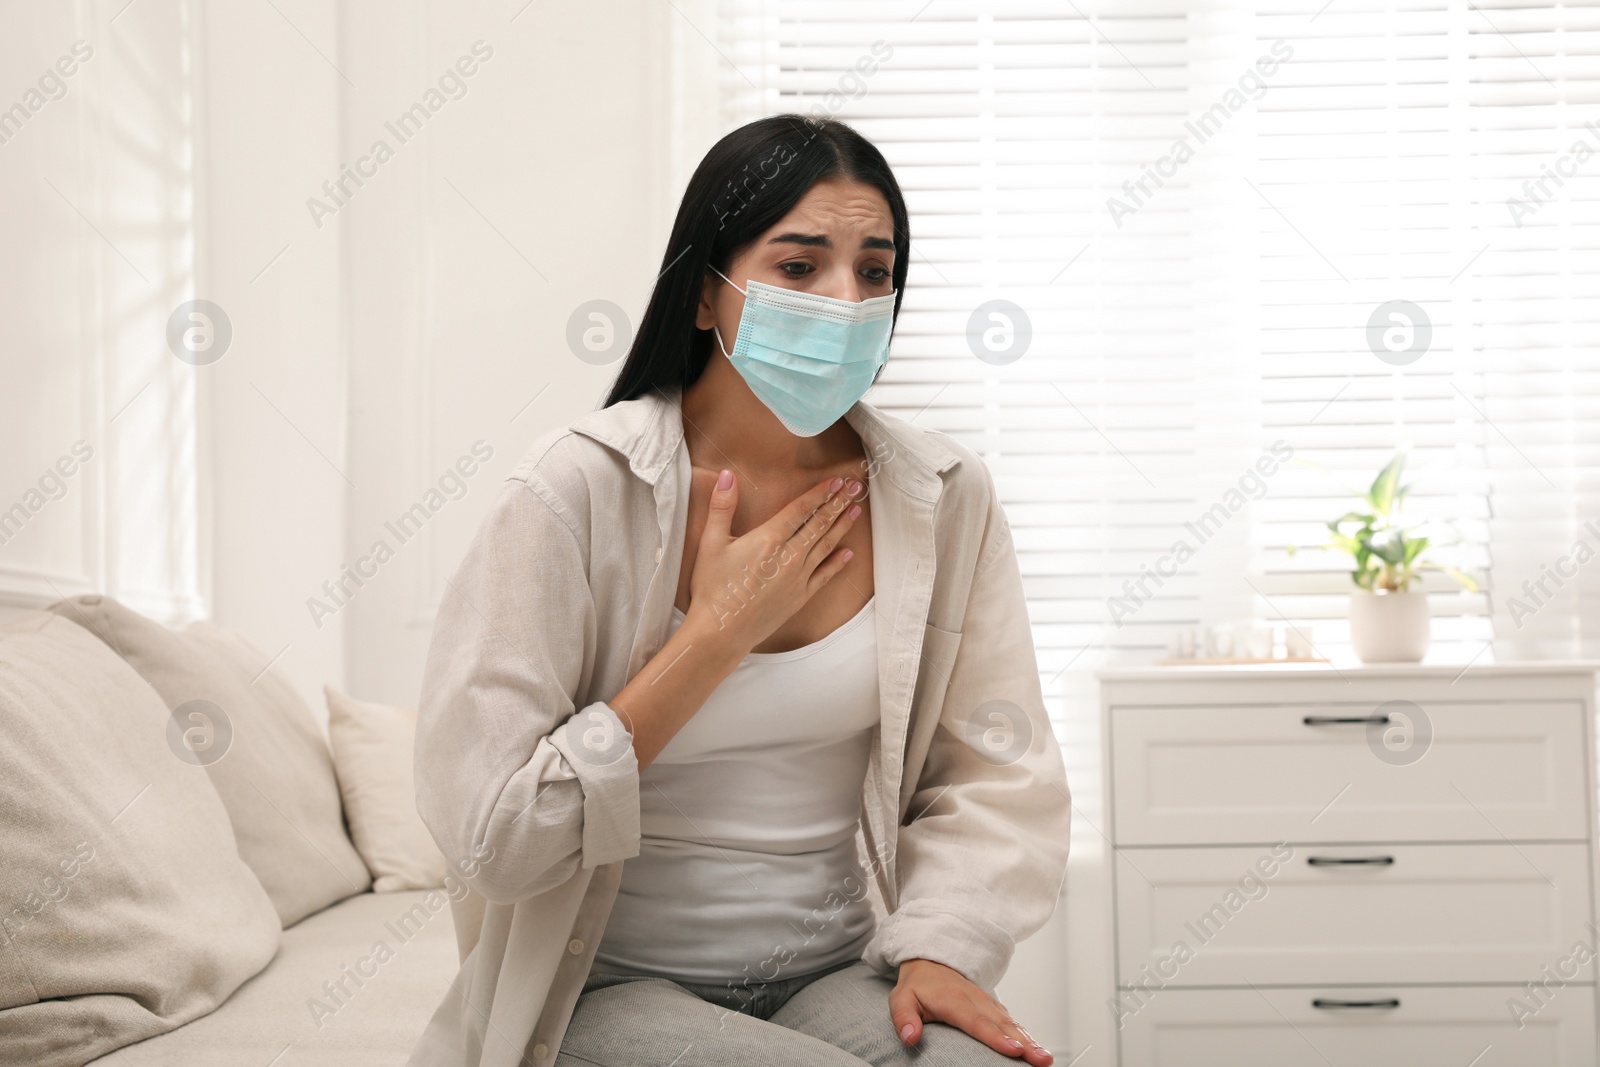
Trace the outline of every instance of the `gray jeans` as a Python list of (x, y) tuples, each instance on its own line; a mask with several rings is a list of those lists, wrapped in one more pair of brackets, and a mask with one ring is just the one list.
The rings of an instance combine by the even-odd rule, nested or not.
[(894, 1031), (887, 1000), (895, 983), (858, 960), (810, 974), (776, 980), (745, 990), (644, 976), (591, 974), (583, 987), (557, 1057), (556, 1067), (825, 1067), (1002, 1067), (1013, 1067), (1024, 1062), (994, 1050), (955, 1027), (939, 1022), (925, 1022), (918, 1046), (906, 1047)]

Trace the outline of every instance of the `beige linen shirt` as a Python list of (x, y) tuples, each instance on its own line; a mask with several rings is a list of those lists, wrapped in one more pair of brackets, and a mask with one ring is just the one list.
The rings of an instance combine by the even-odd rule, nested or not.
[[(536, 439), (485, 517), (442, 599), (424, 669), (414, 763), (418, 812), (459, 876), (450, 881), (462, 966), (408, 1061), (410, 1067), (549, 1067), (554, 1061), (617, 892), (623, 863), (640, 849), (639, 770), (626, 729), (607, 703), (667, 641), (683, 553), (691, 475), (677, 388), (595, 410)], [(1015, 548), (988, 469), (974, 452), (945, 434), (913, 425), (860, 400), (844, 416), (864, 442), (871, 523), (882, 717), (874, 730), (857, 841), (862, 878), (842, 880), (838, 899), (817, 901), (817, 915), (868, 893), (878, 924), (863, 959), (890, 978), (904, 959), (921, 957), (948, 964), (991, 993), (1009, 964), (1015, 943), (1043, 927), (1056, 905), (1066, 871), (1071, 810), (1062, 757), (1047, 716)], [(790, 978), (777, 951), (750, 969), (760, 979)]]

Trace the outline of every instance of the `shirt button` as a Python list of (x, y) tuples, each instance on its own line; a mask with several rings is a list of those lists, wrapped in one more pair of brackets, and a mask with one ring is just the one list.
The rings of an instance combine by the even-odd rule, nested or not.
[(533, 1049), (533, 1055), (538, 1059), (542, 1059), (548, 1054), (548, 1049), (545, 1044), (541, 1043), (535, 1045)]
[(568, 948), (569, 952), (575, 955), (581, 953), (584, 947), (584, 942), (580, 939), (574, 938), (568, 942)]

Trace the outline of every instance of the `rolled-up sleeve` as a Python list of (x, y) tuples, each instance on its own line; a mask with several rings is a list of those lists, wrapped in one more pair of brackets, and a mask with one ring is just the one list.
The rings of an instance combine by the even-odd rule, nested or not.
[(507, 481), (444, 590), (425, 663), (419, 706), (414, 763), (417, 811), (454, 870), (488, 901), (509, 903), (547, 891), (567, 881), (580, 867), (593, 867), (638, 854), (640, 837), (638, 767), (631, 736), (612, 708), (602, 700), (577, 708), (574, 701), (596, 638), (597, 617), (582, 551), (572, 528), (542, 486), (515, 478)]
[(1008, 967), (1016, 943), (1042, 928), (1055, 909), (1066, 873), (1071, 808), (1062, 755), (1044, 706), (1032, 632), (1018, 561), (1006, 519), (986, 470), (990, 502), (984, 540), (962, 623), (962, 634), (930, 747), (896, 842), (897, 909), (882, 921), (864, 955), (883, 974), (907, 959), (924, 958), (948, 965), (991, 993)]

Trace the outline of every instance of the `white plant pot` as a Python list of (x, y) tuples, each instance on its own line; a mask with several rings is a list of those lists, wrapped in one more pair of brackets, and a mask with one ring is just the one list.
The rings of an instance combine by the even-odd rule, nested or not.
[(1351, 594), (1349, 612), (1351, 639), (1354, 650), (1362, 663), (1401, 662), (1420, 662), (1426, 654), (1431, 640), (1429, 604), (1426, 592), (1414, 589), (1398, 592), (1375, 592), (1359, 591)]

